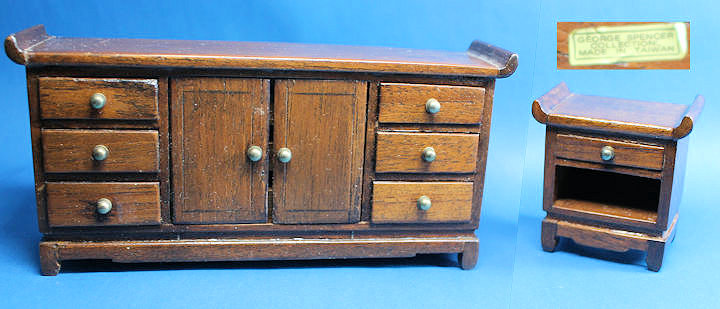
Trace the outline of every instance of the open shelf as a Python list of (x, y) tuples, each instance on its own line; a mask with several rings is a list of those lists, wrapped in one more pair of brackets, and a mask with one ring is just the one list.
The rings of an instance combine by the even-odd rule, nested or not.
[(661, 182), (657, 179), (648, 178), (609, 172), (563, 166), (557, 166), (555, 182), (556, 194), (553, 208), (561, 209), (609, 217), (656, 223), (658, 210)]

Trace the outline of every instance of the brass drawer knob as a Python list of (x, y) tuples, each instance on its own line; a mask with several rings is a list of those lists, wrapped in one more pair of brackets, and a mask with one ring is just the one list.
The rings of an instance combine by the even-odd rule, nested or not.
[(102, 109), (106, 104), (107, 100), (105, 96), (101, 93), (94, 93), (90, 98), (90, 103), (93, 109)]
[(431, 200), (429, 197), (422, 195), (424, 196), (419, 197), (417, 201), (417, 205), (418, 209), (423, 210), (421, 211), (426, 211), (430, 209), (432, 204)]
[(284, 148), (280, 148), (277, 153), (277, 160), (283, 163), (287, 163), (291, 160), (292, 156), (292, 153), (290, 149), (286, 148), (282, 147)]
[(263, 154), (263, 152), (262, 148), (258, 146), (253, 145), (248, 148), (248, 149), (246, 153), (249, 160), (253, 162), (257, 162), (258, 161), (262, 158)]
[(606, 161), (610, 161), (614, 159), (615, 155), (615, 153), (613, 147), (609, 146), (603, 146), (601, 150), (601, 156), (602, 160)]
[(104, 215), (109, 213), (112, 209), (112, 203), (109, 199), (105, 198), (101, 198), (97, 201), (96, 208), (96, 212), (99, 214)]
[(436, 153), (433, 147), (427, 147), (423, 149), (422, 154), (422, 159), (426, 162), (433, 162), (436, 158)]
[(425, 107), (426, 111), (426, 112), (431, 114), (435, 114), (440, 111), (441, 106), (440, 102), (436, 99), (435, 98), (431, 98), (426, 101)]
[(109, 150), (106, 146), (102, 145), (97, 145), (93, 148), (92, 153), (92, 158), (97, 161), (101, 161), (105, 160), (108, 156), (109, 154)]

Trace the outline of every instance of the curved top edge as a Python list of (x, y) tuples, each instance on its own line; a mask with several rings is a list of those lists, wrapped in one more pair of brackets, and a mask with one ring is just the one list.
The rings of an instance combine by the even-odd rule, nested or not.
[(704, 106), (705, 100), (702, 95), (697, 95), (693, 102), (687, 109), (684, 116), (680, 122), (673, 130), (672, 134), (674, 139), (679, 139), (683, 138), (688, 135), (692, 131), (694, 124), (697, 120)]
[(475, 40), (471, 44), (467, 51), (468, 55), (479, 58), (498, 67), (498, 78), (503, 78), (511, 76), (514, 73), (518, 66), (518, 55), (514, 53), (504, 49), (479, 40)]
[(565, 82), (561, 82), (544, 95), (534, 101), (532, 105), (532, 114), (535, 119), (540, 123), (545, 124), (548, 122), (548, 117), (553, 108), (563, 101), (566, 98), (572, 94), (569, 90)]
[(29, 28), (16, 33), (10, 34), (5, 40), (4, 44), (6, 53), (9, 58), (15, 62), (22, 65), (28, 65), (28, 52), (37, 45), (51, 38), (46, 32), (44, 25), (40, 24)]

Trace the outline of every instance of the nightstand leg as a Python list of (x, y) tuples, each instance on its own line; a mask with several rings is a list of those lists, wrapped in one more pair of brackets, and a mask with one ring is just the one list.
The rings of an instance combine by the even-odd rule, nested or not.
[(477, 262), (478, 256), (478, 250), (479, 250), (477, 242), (469, 242), (465, 243), (463, 252), (458, 254), (458, 262), (461, 268), (465, 270), (469, 270), (474, 268)]
[(43, 242), (41, 242), (39, 246), (39, 253), (40, 257), (41, 271), (42, 275), (49, 276), (54, 276), (58, 274), (60, 270), (61, 265), (57, 257), (57, 249), (55, 245)]
[(646, 261), (648, 269), (652, 271), (657, 271), (661, 268), (664, 254), (665, 244), (664, 242), (652, 241), (648, 241), (648, 245)]
[(558, 239), (556, 235), (557, 233), (557, 223), (546, 218), (542, 220), (541, 237), (542, 246), (543, 250), (549, 252), (554, 252), (556, 249), (558, 243)]

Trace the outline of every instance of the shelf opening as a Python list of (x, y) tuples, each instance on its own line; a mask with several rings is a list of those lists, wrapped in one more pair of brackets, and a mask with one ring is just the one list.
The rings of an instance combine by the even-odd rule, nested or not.
[(557, 166), (555, 182), (556, 194), (553, 207), (612, 217), (618, 217), (638, 221), (657, 222), (661, 180), (609, 172), (563, 166)]

